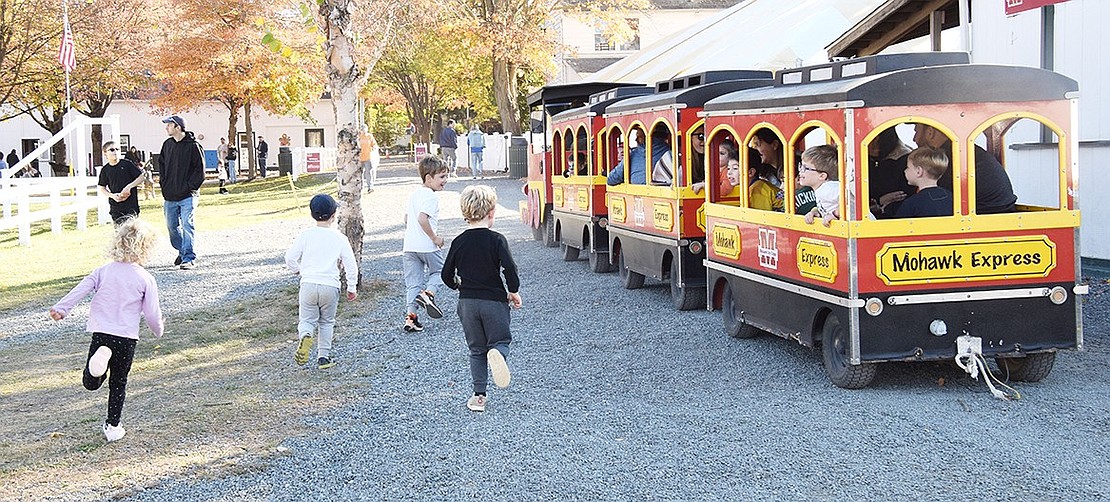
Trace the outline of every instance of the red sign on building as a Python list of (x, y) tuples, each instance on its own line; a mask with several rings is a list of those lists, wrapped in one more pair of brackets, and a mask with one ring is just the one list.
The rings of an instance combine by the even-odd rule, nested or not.
[(1068, 0), (1003, 0), (1005, 4), (1005, 13), (1007, 16), (1053, 4), (1061, 3)]

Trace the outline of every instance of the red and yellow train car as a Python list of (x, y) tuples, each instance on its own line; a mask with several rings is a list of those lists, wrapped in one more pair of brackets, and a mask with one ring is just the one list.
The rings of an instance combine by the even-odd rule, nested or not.
[(583, 250), (587, 253), (591, 270), (600, 273), (612, 271), (608, 250), (606, 191), (606, 171), (600, 168), (601, 150), (597, 147), (604, 144), (605, 125), (603, 115), (608, 107), (630, 97), (646, 95), (654, 91), (650, 86), (614, 88), (591, 96), (587, 105), (562, 112), (552, 117), (552, 166), (552, 202), (555, 239), (560, 243), (565, 261), (576, 261)]
[(669, 281), (673, 303), (677, 309), (686, 310), (703, 307), (706, 301), (704, 256), (705, 228), (699, 214), (706, 197), (703, 187), (705, 172), (704, 124), (698, 113), (706, 100), (737, 90), (770, 85), (771, 72), (738, 70), (708, 72), (658, 83), (655, 94), (627, 99), (609, 107), (605, 115), (606, 129), (600, 140), (605, 145), (603, 160), (609, 171), (607, 195), (610, 263), (617, 266), (623, 287), (630, 289), (641, 288), (646, 277)]
[(538, 125), (539, 130), (533, 129), (532, 133), (540, 133), (540, 141), (532, 141), (528, 158), (528, 175), (524, 190), (527, 200), (521, 202), (519, 206), (522, 222), (532, 228), (534, 240), (543, 242), (545, 246), (552, 247), (557, 246), (552, 216), (552, 205), (553, 193), (552, 189), (553, 155), (551, 140), (551, 117), (566, 110), (584, 106), (593, 94), (619, 87), (644, 87), (639, 84), (592, 82), (547, 86), (529, 95), (527, 101), (531, 110), (531, 121), (534, 127)]
[[(1057, 350), (1082, 348), (1079, 258), (1079, 229), (1076, 115), (1077, 83), (1065, 76), (1035, 68), (969, 64), (965, 53), (927, 53), (869, 57), (777, 72), (773, 86), (730, 93), (707, 102), (702, 113), (710, 151), (728, 137), (760, 148), (762, 162), (777, 166), (784, 202), (782, 211), (753, 208), (746, 189), (729, 196), (715, 187), (721, 173), (712, 156), (707, 173), (710, 188), (705, 210), (707, 234), (706, 269), (710, 309), (721, 309), (725, 330), (741, 339), (765, 332), (822, 349), (825, 370), (834, 384), (850, 389), (869, 385), (880, 362), (942, 360), (970, 352), (993, 358), (1010, 379), (1036, 381), (1050, 373)], [(890, 219), (889, 201), (912, 193), (912, 189), (885, 190), (892, 175), (915, 171), (896, 155), (923, 145), (946, 154), (952, 215)], [(800, 175), (815, 168), (799, 163), (803, 150), (829, 144), (836, 150), (836, 168), (824, 178), (839, 180), (832, 221), (808, 223), (799, 208), (808, 202)], [(741, 154), (740, 187), (748, 186), (749, 157)], [(619, 202), (610, 189), (610, 214), (615, 204), (637, 205), (633, 198)], [(883, 138), (902, 145), (889, 152)]]

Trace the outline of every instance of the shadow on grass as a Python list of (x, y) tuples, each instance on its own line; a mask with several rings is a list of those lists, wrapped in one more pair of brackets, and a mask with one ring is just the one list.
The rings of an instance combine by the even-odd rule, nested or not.
[[(297, 285), (286, 285), (263, 297), (254, 297), (220, 308), (199, 308), (167, 320), (166, 335), (160, 339), (145, 338), (139, 342), (129, 380), (123, 422), (128, 435), (118, 443), (106, 444), (100, 428), (106, 413), (107, 386), (90, 393), (79, 384), (89, 341), (85, 335), (60, 341), (46, 338), (5, 351), (5, 369), (0, 375), (0, 416), (19, 418), (0, 422), (0, 478), (7, 492), (35, 499), (65, 496), (88, 499), (120, 496), (171, 477), (230, 475), (263, 466), (282, 440), (307, 432), (303, 417), (337, 407), (364, 394), (372, 374), (340, 367), (322, 372), (313, 366), (296, 366), (292, 360), (296, 337)], [(359, 301), (340, 303), (339, 330), (371, 309), (389, 290), (386, 282), (369, 282), (360, 293)]]

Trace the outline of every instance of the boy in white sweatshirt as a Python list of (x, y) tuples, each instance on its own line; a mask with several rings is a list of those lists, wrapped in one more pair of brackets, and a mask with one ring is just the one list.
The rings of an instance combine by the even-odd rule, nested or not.
[(314, 335), (318, 328), (317, 361), (319, 370), (334, 366), (331, 356), (336, 311), (339, 298), (340, 281), (338, 264), (341, 260), (346, 277), (348, 302), (357, 299), (358, 268), (348, 239), (332, 227), (338, 205), (332, 197), (326, 194), (318, 194), (310, 201), (310, 211), (317, 225), (302, 233), (285, 255), (286, 264), (293, 273), (300, 275), (298, 331), (300, 338), (294, 358), (297, 365), (304, 365), (308, 361)]

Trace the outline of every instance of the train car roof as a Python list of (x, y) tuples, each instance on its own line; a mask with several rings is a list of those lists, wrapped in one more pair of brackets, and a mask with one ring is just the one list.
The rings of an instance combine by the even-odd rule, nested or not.
[(560, 105), (565, 106), (577, 101), (584, 102), (593, 94), (617, 87), (636, 86), (643, 86), (643, 84), (633, 83), (590, 82), (546, 86), (530, 94), (527, 98), (528, 107), (534, 107), (542, 104), (546, 107)]
[(1069, 93), (1078, 91), (1077, 81), (1047, 70), (1027, 67), (979, 64), (968, 64), (965, 53), (923, 53), (875, 56), (777, 72), (775, 86), (734, 92), (721, 96), (706, 103), (703, 110), (708, 113), (740, 110), (782, 108), (849, 102), (852, 107), (899, 106), (986, 102), (1009, 102), (1065, 99)]
[(728, 71), (708, 71), (703, 73), (685, 76), (670, 80), (658, 82), (655, 87), (656, 94), (627, 99), (609, 108), (608, 114), (619, 114), (654, 108), (681, 105), (688, 107), (701, 107), (708, 101), (725, 93), (758, 87), (770, 86), (772, 82), (772, 72), (759, 70), (732, 70)]
[(605, 91), (593, 94), (589, 98), (589, 104), (584, 106), (560, 112), (552, 117), (553, 121), (569, 120), (587, 116), (591, 114), (598, 115), (603, 114), (609, 106), (635, 96), (641, 96), (652, 93), (654, 89), (648, 86), (628, 86), (609, 89)]

